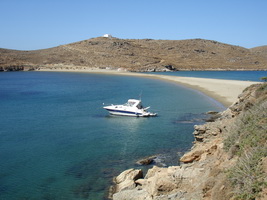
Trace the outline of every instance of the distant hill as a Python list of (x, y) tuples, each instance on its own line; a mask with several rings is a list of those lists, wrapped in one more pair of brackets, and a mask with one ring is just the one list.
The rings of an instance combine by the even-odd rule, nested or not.
[(259, 54), (260, 54), (266, 57), (267, 55), (267, 45), (263, 46), (261, 46), (249, 49), (254, 53)]
[(4, 49), (0, 49), (0, 70), (26, 70), (42, 68), (53, 69), (86, 69), (90, 68), (113, 69), (123, 69), (129, 71), (153, 71), (176, 70), (267, 70), (267, 46), (258, 47), (250, 49), (209, 40), (198, 39), (182, 40), (163, 40), (141, 39), (124, 39), (99, 37), (59, 46), (53, 48), (30, 51), (24, 51)]

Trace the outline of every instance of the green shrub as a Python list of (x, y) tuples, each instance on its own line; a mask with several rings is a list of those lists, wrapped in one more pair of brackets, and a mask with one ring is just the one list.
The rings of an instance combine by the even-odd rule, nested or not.
[(261, 77), (260, 80), (262, 80), (266, 82), (267, 81), (267, 77)]

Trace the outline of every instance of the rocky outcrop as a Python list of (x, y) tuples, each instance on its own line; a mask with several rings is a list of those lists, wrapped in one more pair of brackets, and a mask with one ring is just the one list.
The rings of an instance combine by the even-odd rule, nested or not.
[(0, 65), (0, 72), (5, 71), (29, 71), (36, 70), (40, 67), (37, 66), (25, 65), (8, 65), (10, 66), (1, 67)]
[(123, 172), (118, 176), (114, 179), (114, 181), (116, 184), (115, 192), (120, 192), (120, 191), (132, 189), (136, 187), (136, 185), (135, 181), (140, 178), (143, 178), (143, 174), (142, 170), (141, 170), (130, 169)]
[[(145, 176), (137, 178), (131, 174), (127, 175), (129, 171), (124, 172), (116, 178), (124, 177), (120, 183), (115, 182), (115, 192), (113, 196), (113, 200), (138, 200), (142, 199), (151, 200), (172, 200), (181, 199), (185, 200), (194, 199), (202, 199), (227, 200), (232, 198), (232, 187), (227, 178), (226, 171), (236, 164), (239, 157), (232, 153), (234, 149), (227, 152), (224, 148), (224, 138), (231, 125), (237, 120), (239, 115), (250, 107), (256, 100), (267, 101), (267, 90), (264, 95), (258, 92), (260, 85), (248, 87), (239, 97), (239, 100), (232, 105), (228, 109), (221, 113), (219, 118), (213, 122), (209, 122), (205, 124), (195, 126), (194, 134), (195, 138), (194, 144), (191, 150), (182, 156), (180, 160), (183, 164), (179, 166), (173, 166), (165, 168), (161, 168), (156, 166), (149, 170)], [(262, 159), (263, 173), (267, 175), (266, 171), (267, 167), (266, 157)], [(263, 188), (262, 197), (266, 197), (266, 189)], [(122, 183), (127, 186), (121, 187)], [(139, 170), (134, 173), (141, 173)], [(134, 171), (132, 168), (130, 171)]]

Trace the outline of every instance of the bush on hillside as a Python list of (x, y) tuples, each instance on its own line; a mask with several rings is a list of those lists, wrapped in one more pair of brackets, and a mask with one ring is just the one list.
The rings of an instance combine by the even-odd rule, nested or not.
[(260, 80), (262, 80), (266, 82), (267, 81), (267, 77), (261, 77)]

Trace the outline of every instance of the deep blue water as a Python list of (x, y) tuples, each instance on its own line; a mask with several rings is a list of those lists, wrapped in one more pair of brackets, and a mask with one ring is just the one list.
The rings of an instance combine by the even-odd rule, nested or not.
[(263, 77), (267, 77), (267, 71), (176, 71), (174, 72), (151, 72), (149, 73), (157, 74), (161, 74), (175, 76), (189, 77), (208, 78), (220, 79), (237, 80), (252, 81), (256, 81), (261, 82), (260, 78)]
[[(197, 91), (185, 88), (176, 84), (153, 79), (123, 76), (77, 73), (37, 72), (8, 72), (0, 74), (0, 170), (0, 199), (16, 200), (25, 199), (31, 200), (36, 199), (103, 199), (107, 196), (108, 187), (111, 183), (112, 177), (117, 175), (123, 170), (134, 167), (141, 168), (134, 163), (139, 159), (148, 156), (159, 154), (162, 162), (167, 165), (174, 165), (178, 163), (178, 152), (184, 152), (191, 147), (193, 139), (193, 126), (202, 117), (202, 113), (212, 110), (222, 111), (223, 106), (219, 103)], [(158, 113), (158, 117), (150, 118), (119, 117), (111, 116), (102, 108), (104, 104), (119, 104), (124, 103), (130, 98), (138, 98), (141, 92), (144, 106), (151, 106), (150, 111)]]

